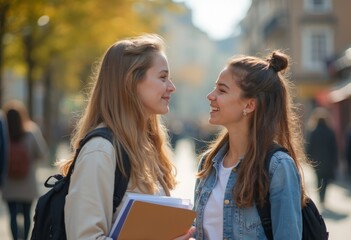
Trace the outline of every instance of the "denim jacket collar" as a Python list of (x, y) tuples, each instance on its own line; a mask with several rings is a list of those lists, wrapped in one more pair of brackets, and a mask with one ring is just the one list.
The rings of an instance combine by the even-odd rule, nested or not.
[(229, 148), (229, 144), (227, 141), (218, 151), (215, 155), (212, 160), (213, 164), (213, 166), (217, 169), (218, 164), (220, 164), (223, 159)]

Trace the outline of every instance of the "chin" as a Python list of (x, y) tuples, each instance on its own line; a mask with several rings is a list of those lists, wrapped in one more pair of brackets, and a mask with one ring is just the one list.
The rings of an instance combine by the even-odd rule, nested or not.
[(168, 107), (167, 109), (163, 109), (159, 111), (158, 112), (157, 114), (163, 115), (168, 113), (169, 111)]
[(214, 125), (220, 125), (218, 122), (211, 118), (207, 121), (211, 124)]

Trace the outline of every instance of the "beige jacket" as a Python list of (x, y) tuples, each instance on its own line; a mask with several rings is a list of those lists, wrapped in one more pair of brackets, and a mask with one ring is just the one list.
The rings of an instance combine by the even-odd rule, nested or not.
[[(107, 140), (101, 137), (97, 137), (88, 141), (82, 149), (77, 159), (74, 171), (71, 177), (71, 181), (68, 194), (66, 197), (65, 212), (65, 223), (67, 240), (112, 239), (107, 236), (119, 211), (119, 207), (114, 215), (113, 212), (113, 203), (114, 181), (116, 162), (115, 150), (112, 144)], [(127, 191), (132, 192), (141, 192), (137, 189), (131, 190), (129, 185)], [(158, 193), (158, 195), (165, 195), (163, 190)]]

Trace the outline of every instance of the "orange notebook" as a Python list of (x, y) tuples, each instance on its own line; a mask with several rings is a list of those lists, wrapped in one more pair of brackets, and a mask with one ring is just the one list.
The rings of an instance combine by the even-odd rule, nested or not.
[(196, 216), (196, 212), (190, 209), (174, 206), (169, 206), (158, 203), (148, 202), (134, 199), (130, 199), (125, 204), (127, 205), (123, 209), (117, 223), (113, 225), (113, 230), (111, 230), (110, 237), (120, 240), (171, 240), (185, 234), (191, 226)]

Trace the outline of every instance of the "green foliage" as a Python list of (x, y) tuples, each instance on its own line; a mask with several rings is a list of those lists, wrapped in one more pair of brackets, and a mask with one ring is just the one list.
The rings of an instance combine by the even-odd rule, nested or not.
[[(155, 13), (161, 8), (171, 4), (170, 0), (165, 1), (103, 0), (98, 1), (93, 0), (1, 0), (10, 3), (10, 9), (6, 21), (4, 42), (5, 52), (4, 65), (13, 69), (22, 69), (26, 64), (25, 43), (31, 47), (30, 53), (35, 62), (34, 81), (41, 80), (44, 70), (50, 67), (53, 75), (52, 79), (53, 85), (64, 91), (78, 91), (81, 87), (81, 83), (87, 80), (91, 70), (91, 65), (98, 60), (108, 46), (117, 40), (121, 38), (147, 32), (155, 32), (160, 21)], [(44, 21), (38, 26), (38, 20), (44, 16)]]
[[(172, 6), (172, 0), (0, 0), (0, 51), (0, 75), (3, 69), (10, 69), (20, 75), (26, 77), (27, 81), (28, 109), (31, 117), (33, 113), (33, 85), (40, 80), (44, 87), (43, 112), (45, 138), (49, 143), (55, 141), (52, 129), (59, 122), (74, 123), (66, 120), (72, 117), (59, 110), (65, 96), (83, 96), (81, 90), (85, 85), (91, 73), (92, 67), (110, 45), (119, 39), (147, 32), (157, 32), (160, 21), (158, 12), (161, 8)], [(69, 104), (73, 108), (84, 105), (80, 104)], [(1, 97), (1, 78), (0, 78), (0, 101)], [(84, 101), (79, 97), (79, 101)]]

